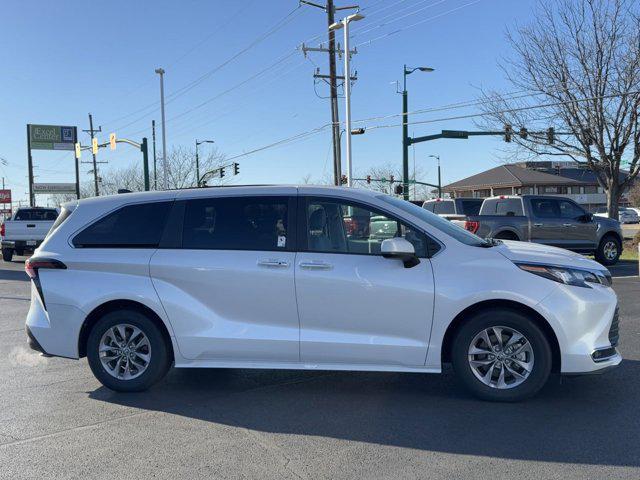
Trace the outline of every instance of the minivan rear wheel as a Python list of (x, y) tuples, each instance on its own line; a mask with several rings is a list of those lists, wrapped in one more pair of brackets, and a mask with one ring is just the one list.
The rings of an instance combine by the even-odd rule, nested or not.
[(551, 347), (545, 335), (531, 319), (521, 312), (507, 309), (494, 309), (477, 313), (462, 325), (455, 336), (452, 347), (452, 363), (457, 376), (470, 391), (481, 399), (495, 401), (520, 401), (535, 395), (545, 384), (550, 374), (552, 363)]
[(155, 323), (142, 313), (134, 310), (123, 309), (107, 313), (95, 323), (89, 334), (87, 341), (87, 356), (90, 367), (97, 379), (105, 386), (113, 390), (123, 392), (143, 391), (158, 381), (166, 374), (171, 362), (168, 349), (162, 333)]

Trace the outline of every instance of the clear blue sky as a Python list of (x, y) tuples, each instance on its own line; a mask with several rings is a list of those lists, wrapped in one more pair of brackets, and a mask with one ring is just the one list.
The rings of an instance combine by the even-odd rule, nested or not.
[[(107, 141), (108, 132), (139, 139), (150, 134), (151, 118), (161, 119), (155, 105), (159, 97), (158, 79), (153, 70), (161, 65), (166, 71), (165, 89), (168, 96), (221, 65), (298, 7), (297, 0), (126, 1), (94, 2), (77, 1), (55, 2), (40, 0), (28, 2), (5, 2), (0, 20), (0, 112), (0, 156), (8, 161), (0, 170), (15, 199), (27, 198), (26, 123), (62, 124), (88, 128), (87, 113), (92, 112), (95, 124), (104, 126), (100, 141)], [(353, 119), (400, 113), (401, 100), (392, 82), (401, 80), (403, 63), (435, 67), (435, 73), (416, 73), (409, 77), (409, 110), (434, 107), (476, 98), (480, 86), (509, 91), (496, 60), (510, 52), (504, 34), (507, 27), (526, 22), (533, 13), (534, 0), (484, 0), (468, 5), (473, 0), (360, 0), (366, 19), (352, 25), (352, 45), (362, 44), (351, 62), (359, 77), (352, 90)], [(222, 153), (235, 155), (322, 125), (330, 120), (328, 101), (315, 96), (312, 75), (315, 65), (298, 51), (263, 75), (246, 80), (286, 55), (302, 42), (327, 31), (324, 11), (300, 6), (275, 33), (167, 104), (167, 144), (192, 146), (195, 138), (213, 138)], [(330, 129), (305, 140), (243, 157), (237, 183), (296, 183), (307, 174), (318, 180), (331, 174)], [(435, 182), (435, 167), (429, 153), (442, 156), (444, 182), (449, 182), (494, 166), (503, 144), (498, 137), (465, 141), (443, 140), (416, 145), (416, 159), (423, 167), (424, 181)], [(353, 153), (355, 172), (364, 172), (370, 165), (401, 164), (401, 128), (374, 129), (354, 139)], [(34, 151), (36, 182), (74, 182), (73, 153)], [(121, 145), (116, 152), (101, 151), (99, 160), (108, 160), (105, 170), (141, 161), (139, 152)], [(469, 120), (412, 126), (409, 131), (421, 136), (444, 129), (473, 128), (473, 123)], [(466, 109), (420, 115), (415, 120), (435, 119), (474, 110)], [(326, 71), (326, 54), (311, 54), (312, 61)], [(380, 121), (370, 121), (356, 126), (399, 123), (398, 117)], [(420, 21), (424, 22), (382, 39), (376, 38)], [(82, 165), (82, 181), (89, 181), (88, 165)], [(318, 84), (318, 94), (327, 95), (327, 89)], [(344, 104), (340, 100), (340, 115), (344, 120)], [(88, 144), (88, 136), (81, 133), (81, 141)]]

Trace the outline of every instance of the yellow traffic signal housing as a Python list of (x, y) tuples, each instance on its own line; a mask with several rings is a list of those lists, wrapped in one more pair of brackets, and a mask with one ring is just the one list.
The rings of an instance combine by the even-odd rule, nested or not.
[(77, 159), (81, 158), (81, 147), (80, 143), (75, 143), (75, 156)]
[(110, 144), (110, 148), (111, 150), (115, 150), (116, 148), (116, 135), (115, 133), (111, 133), (109, 139)]
[(93, 138), (92, 141), (92, 152), (93, 154), (97, 154), (98, 152), (98, 142), (97, 138)]

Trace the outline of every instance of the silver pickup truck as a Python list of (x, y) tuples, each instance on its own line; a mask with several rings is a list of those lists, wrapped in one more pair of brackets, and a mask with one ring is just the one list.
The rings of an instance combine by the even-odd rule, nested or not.
[(2, 256), (4, 261), (11, 261), (14, 254), (19, 255), (23, 255), (26, 253), (32, 253), (42, 242), (54, 224), (58, 216), (58, 210), (54, 208), (32, 207), (24, 207), (18, 209), (11, 219), (5, 221), (1, 227), (1, 234), (2, 238), (1, 242)]
[(552, 196), (524, 195), (522, 196), (500, 196), (485, 199), (478, 215), (467, 216), (464, 220), (451, 221), (484, 238), (525, 241), (555, 246), (582, 253), (594, 254), (597, 260), (604, 265), (614, 265), (622, 252), (622, 241), (623, 237), (619, 221), (607, 218), (595, 217), (569, 198)]

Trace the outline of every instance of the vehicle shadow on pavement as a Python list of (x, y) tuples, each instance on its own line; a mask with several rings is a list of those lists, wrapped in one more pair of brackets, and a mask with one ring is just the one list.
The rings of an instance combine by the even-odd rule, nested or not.
[(610, 271), (613, 277), (635, 276), (639, 276), (639, 264), (638, 260), (619, 260), (616, 264), (611, 266), (607, 267)]
[(640, 361), (625, 360), (620, 367), (604, 375), (552, 378), (538, 396), (526, 402), (511, 404), (482, 402), (468, 395), (450, 373), (442, 376), (417, 374), (256, 370), (220, 370), (174, 369), (163, 382), (147, 392), (131, 394), (115, 393), (103, 387), (89, 393), (91, 399), (148, 410), (164, 412), (199, 420), (265, 432), (295, 435), (307, 435), (448, 453), (514, 459), (594, 465), (640, 466), (640, 416), (637, 411), (640, 400)]

